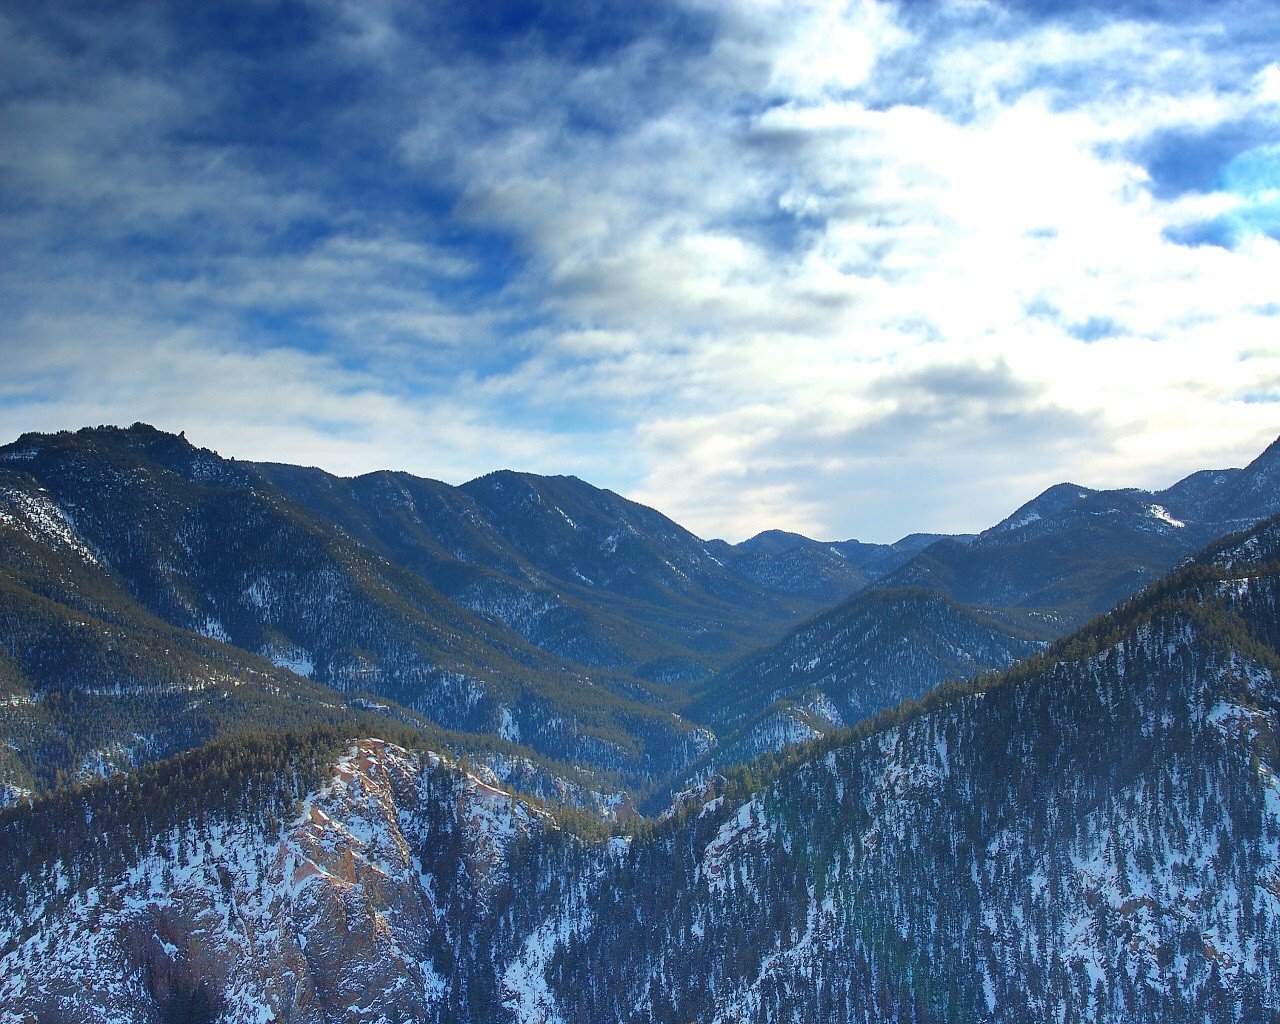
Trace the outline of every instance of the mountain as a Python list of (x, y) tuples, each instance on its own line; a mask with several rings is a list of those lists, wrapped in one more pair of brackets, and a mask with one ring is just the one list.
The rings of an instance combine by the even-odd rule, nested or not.
[(1206, 524), (1208, 530), (1219, 535), (1244, 530), (1257, 521), (1259, 510), (1273, 508), (1280, 483), (1280, 439), (1277, 439), (1243, 470), (1211, 470), (1195, 473), (1156, 495), (1174, 517), (1192, 523)]
[[(175, 648), (194, 647), (235, 663), (224, 670), (207, 663), (193, 673), (203, 679), (264, 659), (278, 668), (344, 694), (365, 693), (407, 708), (449, 731), (485, 733), (526, 745), (546, 757), (624, 774), (637, 785), (669, 773), (703, 754), (713, 741), (706, 729), (675, 714), (688, 686), (906, 558), (922, 543), (915, 537), (895, 545), (823, 544), (794, 536), (766, 552), (759, 540), (736, 547), (702, 540), (657, 512), (575, 478), (496, 472), (458, 487), (386, 471), (345, 480), (316, 469), (235, 461), (143, 424), (24, 436), (0, 449), (0, 483), (11, 504), (36, 507), (81, 551), (102, 597), (89, 614), (114, 601), (143, 626), (137, 656), (163, 662)], [(53, 565), (62, 557), (47, 528), (30, 559), (48, 561), (43, 597), (76, 609), (81, 583), (68, 583)], [(74, 755), (83, 758), (111, 747), (110, 764), (132, 764), (127, 750), (148, 746), (128, 739), (127, 701), (115, 701), (118, 731)], [(7, 785), (30, 789), (32, 768), (12, 765)], [(51, 761), (42, 778), (77, 769), (69, 753)], [(209, 739), (217, 732), (185, 727), (172, 736)], [(93, 688), (112, 688), (117, 679), (104, 669)]]
[(1280, 1016), (1279, 640), (1280, 520), (1220, 543), (1134, 599), (1010, 670), (935, 692), (792, 755), (746, 765), (658, 821), (610, 839), (578, 817), (517, 798), (446, 757), (334, 731), (224, 741), (118, 779), (0, 813), (0, 847), (10, 868), (0, 879), (0, 1012), (12, 1020), (553, 1022), (879, 1022), (1260, 1024)]
[(927, 590), (877, 588), (859, 595), (808, 622), (785, 637), (720, 672), (695, 690), (695, 699), (686, 713), (695, 720), (708, 722), (723, 739), (713, 755), (717, 764), (742, 760), (854, 724), (902, 701), (916, 699), (947, 681), (966, 679), (988, 670), (1005, 668), (1039, 650), (1042, 644), (992, 616)]
[(1159, 492), (1130, 489), (1099, 491), (1065, 482), (1049, 489), (996, 525), (964, 543), (942, 539), (879, 582), (884, 586), (919, 586), (937, 590), (968, 604), (1016, 609), (1030, 613), (1025, 623), (1051, 638), (1105, 610), (1159, 576), (1210, 540), (1245, 528), (1280, 511), (1280, 444), (1277, 440), (1244, 469), (1200, 471)]
[(356, 692), (340, 694), (248, 651), (163, 622), (123, 592), (109, 568), (84, 544), (56, 504), (27, 478), (0, 470), (0, 805), (131, 770), (217, 740), (273, 729), (330, 726), (409, 734), (440, 749), (463, 753), (507, 784), (519, 784), (523, 791), (612, 815), (625, 805), (622, 780), (611, 773), (548, 760), (532, 750), (496, 737), (450, 732), (396, 702)]
[[(23, 541), (10, 544), (9, 632), (0, 638), (0, 676), (22, 753), (0, 752), (0, 782), (8, 796), (166, 756), (244, 727), (332, 724), (369, 699), (394, 719), (451, 733), (493, 736), (542, 758), (602, 773), (600, 789), (648, 788), (697, 766), (726, 762), (829, 731), (945, 681), (1001, 666), (1139, 587), (1219, 531), (1278, 506), (1275, 445), (1244, 470), (1198, 473), (1162, 492), (1098, 491), (1061, 484), (974, 538), (913, 535), (891, 545), (820, 541), (772, 530), (737, 545), (702, 540), (658, 512), (577, 479), (497, 471), (458, 487), (388, 471), (345, 479), (315, 469), (227, 460), (180, 437), (138, 424), (23, 437), (0, 449), (0, 505)], [(169, 676), (237, 695), (183, 703)], [(76, 695), (95, 705), (92, 729), (73, 723)]]
[(812, 587), (795, 592), (757, 585), (713, 553), (708, 544), (654, 510), (572, 477), (542, 477), (502, 470), (457, 487), (400, 473), (380, 472), (345, 480), (315, 469), (260, 464), (257, 468), (294, 500), (336, 524), (371, 551), (422, 578), (454, 602), (486, 620), (514, 630), (529, 643), (558, 656), (590, 667), (631, 674), (662, 686), (695, 679), (814, 608), (824, 592)]
[[(81, 584), (57, 566), (72, 548), (96, 574), (94, 585), (118, 602), (181, 631), (206, 638), (253, 654), (343, 694), (371, 694), (403, 704), (448, 730), (488, 733), (526, 744), (546, 756), (644, 776), (669, 770), (705, 748), (707, 735), (663, 708), (632, 679), (594, 672), (531, 645), (513, 630), (477, 615), (443, 595), (420, 576), (380, 556), (333, 522), (292, 501), (252, 466), (226, 459), (140, 424), (127, 430), (108, 428), (53, 435), (27, 435), (0, 450), (0, 464), (12, 502), (38, 505), (53, 527), (33, 533), (28, 559), (44, 565), (41, 596), (75, 609), (84, 602)], [(75, 691), (75, 676), (63, 679)]]
[(892, 544), (873, 544), (856, 541), (819, 542), (795, 533), (770, 529), (736, 545), (724, 545), (719, 551), (727, 567), (737, 575), (776, 592), (806, 596), (828, 605), (833, 604), (868, 586), (900, 566), (929, 544), (941, 539), (941, 535), (913, 534)]
[[(925, 1021), (1262, 1022), (1280, 1014), (1280, 789), (1275, 776), (1279, 703), (1276, 611), (1280, 526), (1274, 520), (1251, 536), (1234, 540), (1043, 654), (971, 688), (958, 687), (865, 724), (850, 738), (811, 751), (763, 782), (691, 804), (655, 841), (634, 844), (602, 893), (623, 890), (625, 899), (602, 901), (551, 958), (546, 983), (562, 1020)], [(664, 908), (637, 923), (623, 924), (636, 906)]]
[[(1280, 440), (1242, 470), (1202, 471), (1158, 492), (1129, 489), (1097, 491), (1070, 482), (1054, 485), (978, 536), (941, 537), (917, 534), (860, 561), (855, 548), (850, 562), (883, 570), (858, 594), (697, 684), (686, 713), (716, 730), (722, 742), (700, 759), (698, 768), (741, 760), (823, 735), (951, 681), (966, 680), (988, 670), (1005, 668), (1069, 628), (1125, 599), (1209, 540), (1248, 526), (1280, 510)], [(816, 543), (773, 530), (744, 544), (750, 550), (777, 555)]]
[[(260, 658), (161, 621), (121, 591), (109, 570), (80, 538), (56, 504), (27, 478), (0, 470), (0, 708), (0, 805), (30, 793), (70, 784), (173, 754), (229, 733), (275, 726), (330, 723), (366, 718), (370, 727), (388, 724), (328, 690)], [(385, 704), (380, 709), (393, 718), (400, 713)]]

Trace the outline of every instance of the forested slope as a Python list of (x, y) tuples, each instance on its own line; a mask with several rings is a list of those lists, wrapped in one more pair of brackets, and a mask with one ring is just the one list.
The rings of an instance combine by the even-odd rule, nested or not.
[[(177, 800), (178, 816), (110, 823), (105, 849), (120, 838), (125, 856), (76, 873), (63, 860), (80, 854), (13, 844), (14, 826), (42, 806), (0, 815), (0, 836), (22, 879), (4, 897), (11, 925), (0, 943), (0, 1004), (8, 1015), (105, 1013), (120, 1021), (176, 1020), (198, 1009), (206, 1019), (312, 1021), (642, 1021), (1057, 1022), (1258, 1024), (1280, 1015), (1280, 787), (1277, 783), (1280, 525), (1273, 522), (1215, 547), (1128, 603), (1012, 669), (905, 704), (785, 759), (752, 762), (628, 838), (606, 839), (575, 814), (548, 815), (430, 753), (339, 737), (296, 743), (301, 761), (279, 761), (269, 742), (248, 773), (201, 762), (186, 781), (168, 768), (164, 784), (183, 793), (224, 777), (228, 795), (204, 808)], [(100, 787), (63, 800), (59, 814), (76, 822), (104, 798)]]

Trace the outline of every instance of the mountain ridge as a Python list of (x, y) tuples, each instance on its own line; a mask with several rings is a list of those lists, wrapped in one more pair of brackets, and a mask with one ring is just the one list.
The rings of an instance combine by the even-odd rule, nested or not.
[[(458, 487), (387, 470), (344, 479), (317, 469), (225, 459), (174, 434), (141, 425), (28, 435), (0, 448), (0, 483), (7, 525), (23, 534), (6, 555), (36, 565), (40, 595), (83, 616), (113, 608), (141, 645), (231, 643), (223, 658), (260, 658), (345, 694), (364, 693), (458, 733), (487, 733), (552, 759), (624, 776), (629, 787), (645, 789), (698, 764), (724, 763), (717, 742), (751, 753), (829, 731), (943, 681), (1006, 664), (1029, 641), (1051, 640), (1088, 613), (1123, 598), (1189, 553), (1192, 541), (1224, 523), (1260, 516), (1280, 503), (1275, 444), (1242, 470), (1195, 473), (1160, 492), (1054, 486), (981, 535), (955, 537), (915, 534), (889, 545), (813, 541), (795, 533), (767, 532), (737, 546), (701, 539), (658, 512), (573, 477), (495, 471)], [(858, 618), (813, 666), (816, 677), (769, 681), (778, 646), (840, 614), (832, 607), (878, 610)], [(887, 631), (900, 646), (879, 668), (840, 673), (834, 667), (861, 635)], [(702, 695), (717, 677), (722, 687), (757, 694), (756, 706), (740, 708), (734, 723)], [(9, 754), (2, 755), (13, 793), (40, 781)], [(941, 614), (965, 635), (944, 652), (932, 639)], [(933, 592), (916, 603), (914, 624), (884, 593)], [(114, 744), (105, 737), (79, 754), (59, 754), (56, 770), (76, 770), (76, 757)], [(815, 653), (794, 650), (783, 665), (814, 662)], [(736, 665), (762, 666), (750, 684)], [(58, 643), (75, 647), (67, 625)], [(883, 681), (874, 700), (868, 678)]]

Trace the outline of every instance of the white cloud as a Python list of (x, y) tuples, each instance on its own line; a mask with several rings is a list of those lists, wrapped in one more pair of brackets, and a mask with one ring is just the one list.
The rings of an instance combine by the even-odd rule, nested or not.
[[(344, 471), (392, 464), (453, 479), (502, 465), (579, 475), (642, 497), (704, 534), (744, 535), (769, 526), (884, 539), (915, 529), (978, 529), (1063, 476), (1091, 485), (1159, 484), (1205, 463), (1242, 460), (1275, 435), (1280, 324), (1273, 303), (1280, 245), (1260, 235), (1230, 250), (1174, 244), (1164, 231), (1229, 214), (1242, 201), (1220, 192), (1157, 200), (1138, 154), (1154, 132), (1280, 121), (1276, 66), (1240, 50), (1211, 22), (1145, 23), (1115, 15), (1071, 23), (1031, 21), (994, 4), (939, 5), (930, 17), (883, 2), (742, 2), (687, 5), (716, 27), (706, 46), (678, 47), (644, 34), (601, 59), (565, 54), (534, 38), (511, 41), (494, 57), (409, 35), (396, 5), (347, 5), (329, 50), (373, 81), (367, 103), (344, 114), (381, 132), (386, 173), (447, 197), (432, 216), (406, 223), (331, 193), (322, 171), (299, 182), (218, 146), (159, 145), (165, 126), (183, 119), (195, 80), (140, 74), (70, 98), (22, 101), (13, 110), (32, 138), (6, 157), (38, 202), (86, 217), (106, 206), (130, 230), (188, 224), (190, 271), (140, 285), (128, 267), (81, 252), (43, 253), (13, 278), (26, 298), (13, 391), (44, 396), (0, 414), (13, 428), (152, 417), (247, 456), (303, 459)], [(449, 241), (455, 231), (494, 232), (507, 246), (497, 288), (472, 289), (487, 256)], [(246, 313), (291, 315), (317, 337), (255, 346), (241, 322)], [(338, 229), (282, 248), (275, 236), (313, 218)], [(14, 218), (6, 236), (16, 243), (41, 223)], [(85, 168), (98, 184), (75, 192)]]

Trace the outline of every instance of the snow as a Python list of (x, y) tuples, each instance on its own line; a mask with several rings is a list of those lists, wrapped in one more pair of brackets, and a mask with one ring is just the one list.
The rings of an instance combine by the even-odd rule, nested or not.
[(1041, 520), (1042, 516), (1038, 512), (1031, 511), (1016, 519), (1011, 521), (1004, 526), (1004, 530), (1014, 530)]
[(505, 1006), (520, 1024), (564, 1024), (564, 1019), (546, 979), (545, 973), (556, 948), (564, 939), (570, 929), (562, 922), (552, 921), (543, 925), (526, 938), (519, 954), (507, 967), (502, 976)]
[(713, 891), (723, 893), (727, 885), (728, 866), (735, 857), (740, 855), (743, 847), (764, 841), (772, 832), (765, 818), (763, 806), (757, 797), (739, 807), (737, 813), (721, 825), (715, 838), (705, 847), (699, 868), (708, 881), (709, 888)]
[(1158, 504), (1152, 504), (1149, 508), (1149, 512), (1153, 517), (1170, 525), (1176, 528), (1184, 528), (1186, 524), (1170, 515), (1164, 507)]
[(533, 591), (493, 581), (482, 581), (466, 588), (454, 598), (457, 603), (478, 614), (493, 617), (528, 639), (534, 638), (542, 621), (546, 615), (560, 607), (559, 601), (549, 592)]
[[(299, 803), (296, 814), (267, 835), (238, 820), (208, 819), (197, 834), (184, 825), (158, 838), (152, 853), (135, 861), (120, 875), (78, 893), (60, 865), (49, 878), (49, 892), (60, 894), (69, 909), (50, 915), (43, 900), (29, 899), (21, 914), (0, 925), (0, 1020), (10, 1021), (6, 1010), (60, 982), (72, 983), (106, 1012), (100, 1019), (139, 1024), (151, 1019), (126, 939), (134, 922), (168, 920), (196, 935), (208, 970), (223, 973), (226, 1024), (280, 1019), (284, 994), (307, 972), (327, 963), (346, 977), (327, 977), (326, 984), (350, 985), (356, 977), (365, 994), (346, 1019), (368, 1021), (405, 1017), (396, 1007), (431, 1007), (444, 997), (450, 982), (436, 971), (425, 951), (443, 893), (410, 850), (421, 847), (431, 829), (456, 828), (462, 836), (469, 882), (482, 892), (505, 873), (506, 847), (514, 837), (549, 823), (548, 817), (432, 753), (416, 754), (374, 738), (354, 744), (339, 760), (328, 782)], [(442, 769), (459, 793), (453, 824), (425, 817), (430, 792), (442, 785)], [(319, 927), (335, 900), (357, 944), (349, 954)], [(154, 956), (174, 962), (186, 954), (180, 943), (154, 935)], [(371, 942), (368, 959), (360, 953), (359, 941)]]
[(206, 615), (192, 625), (194, 630), (207, 638), (229, 643), (231, 639), (228, 633), (220, 621), (210, 615)]
[(0, 490), (0, 502), (9, 507), (0, 509), (0, 520), (19, 529), (33, 539), (55, 547), (69, 550), (90, 564), (100, 564), (88, 545), (77, 533), (72, 518), (41, 489), (34, 494), (11, 488)]
[(509, 708), (503, 705), (500, 710), (501, 719), (499, 727), (499, 735), (502, 739), (519, 744), (521, 736), (519, 726), (515, 721)]
[(262, 652), (275, 665), (293, 672), (298, 675), (310, 678), (316, 669), (312, 656), (304, 649), (296, 647), (282, 649), (270, 647)]

